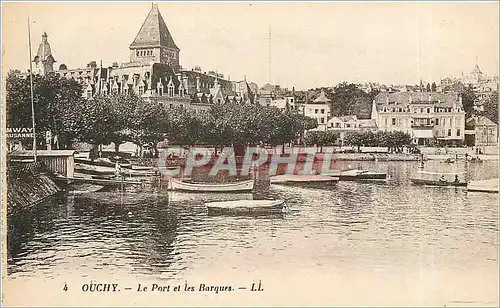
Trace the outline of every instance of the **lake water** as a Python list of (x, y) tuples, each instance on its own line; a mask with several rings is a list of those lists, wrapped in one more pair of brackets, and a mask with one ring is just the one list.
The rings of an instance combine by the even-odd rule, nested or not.
[[(428, 305), (498, 306), (498, 194), (468, 192), (463, 188), (412, 186), (408, 179), (417, 171), (417, 162), (340, 162), (340, 168), (358, 167), (387, 172), (391, 178), (386, 182), (372, 183), (340, 182), (337, 187), (330, 190), (271, 185), (270, 195), (286, 200), (292, 211), (283, 217), (243, 217), (209, 216), (202, 202), (219, 200), (252, 199), (251, 194), (194, 194), (151, 191), (128, 193), (101, 192), (77, 195), (67, 194), (58, 196), (39, 205), (35, 211), (18, 215), (9, 222), (8, 271), (12, 287), (45, 289), (35, 298), (19, 295), (12, 303), (47, 305), (62, 301), (68, 305), (88, 304), (195, 305), (222, 305), (233, 303), (248, 305)], [(425, 170), (444, 172), (456, 172), (467, 170), (469, 179), (483, 179), (498, 177), (498, 162), (494, 161), (465, 165), (428, 161)], [(82, 292), (82, 285), (91, 281), (120, 283), (121, 294), (91, 294)], [(154, 283), (165, 285), (195, 285), (196, 292), (136, 292), (139, 284), (150, 286)], [(210, 285), (230, 285), (236, 291), (219, 293), (199, 291), (199, 283)], [(251, 292), (249, 288), (260, 281), (263, 291)], [(69, 288), (67, 292), (61, 291), (66, 282)]]

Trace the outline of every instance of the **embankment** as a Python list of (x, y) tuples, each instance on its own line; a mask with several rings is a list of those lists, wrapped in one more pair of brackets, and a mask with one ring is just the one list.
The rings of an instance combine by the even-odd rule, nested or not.
[(27, 209), (60, 191), (60, 188), (50, 179), (48, 170), (46, 170), (41, 162), (36, 163), (8, 164), (7, 171), (7, 212), (11, 213), (17, 210)]

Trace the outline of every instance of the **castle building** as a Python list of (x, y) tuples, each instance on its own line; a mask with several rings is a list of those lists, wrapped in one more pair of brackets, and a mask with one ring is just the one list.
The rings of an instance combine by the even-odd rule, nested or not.
[(180, 64), (180, 49), (176, 44), (160, 12), (157, 4), (152, 4), (152, 7), (129, 48), (129, 62), (119, 64), (114, 62), (112, 66), (103, 67), (102, 63), (98, 66), (95, 61), (89, 63), (86, 68), (69, 69), (64, 65), (59, 66), (59, 70), (53, 70), (55, 61), (45, 32), (42, 36), (42, 42), (39, 47), (37, 55), (34, 59), (36, 66), (36, 74), (42, 74), (54, 73), (67, 78), (75, 79), (83, 85), (83, 96), (89, 99), (99, 95), (136, 93), (147, 101), (157, 103), (168, 108), (177, 107), (187, 108), (195, 111), (207, 111), (214, 102), (225, 102), (228, 98), (244, 103), (254, 101), (254, 96), (248, 86), (245, 92), (234, 92), (232, 83), (228, 80), (224, 79), (223, 75), (212, 71), (204, 72), (198, 67), (190, 70), (183, 68)]
[(435, 92), (401, 92), (389, 93), (385, 92), (377, 95), (373, 101), (371, 119), (375, 121), (379, 130), (388, 131), (401, 131), (411, 135), (416, 143), (422, 145), (427, 145), (437, 142), (441, 144), (454, 144), (459, 145), (463, 143), (465, 130), (465, 112), (463, 108), (461, 96), (453, 94), (447, 94)]

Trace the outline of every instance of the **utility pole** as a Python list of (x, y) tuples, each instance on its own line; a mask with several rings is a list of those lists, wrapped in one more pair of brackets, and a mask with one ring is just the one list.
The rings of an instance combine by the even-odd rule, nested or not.
[(268, 35), (268, 71), (269, 84), (272, 84), (272, 39), (271, 24), (269, 24)]
[(30, 78), (30, 89), (31, 103), (32, 121), (33, 143), (33, 154), (34, 162), (38, 161), (37, 160), (37, 151), (36, 140), (35, 119), (34, 97), (33, 88), (33, 80), (32, 63), (31, 42), (31, 26), (29, 16), (28, 19), (28, 32), (29, 46), (29, 50)]

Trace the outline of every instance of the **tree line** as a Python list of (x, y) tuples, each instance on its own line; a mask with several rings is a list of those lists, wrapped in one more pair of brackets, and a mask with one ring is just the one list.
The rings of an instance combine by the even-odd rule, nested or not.
[(353, 146), (357, 146), (359, 152), (361, 146), (372, 147), (387, 147), (389, 152), (394, 152), (399, 153), (403, 152), (403, 148), (407, 147), (412, 145), (413, 141), (412, 137), (408, 134), (401, 131), (395, 131), (391, 132), (381, 131), (374, 132), (367, 130), (368, 131), (352, 132), (348, 133), (344, 138), (344, 144)]
[[(293, 142), (302, 136), (303, 131), (317, 127), (316, 120), (291, 112), (282, 112), (278, 109), (257, 104), (240, 104), (233, 102), (213, 104), (209, 110), (195, 113), (191, 110), (179, 107), (168, 108), (160, 104), (147, 101), (133, 94), (128, 95), (114, 94), (86, 99), (82, 97), (83, 87), (75, 80), (63, 78), (50, 74), (46, 76), (34, 76), (35, 119), (39, 141), (47, 129), (57, 135), (63, 148), (71, 148), (73, 142), (86, 142), (94, 145), (115, 143), (115, 151), (119, 151), (120, 144), (129, 141), (141, 146), (148, 145), (158, 153), (157, 144), (162, 141), (166, 141), (170, 144), (185, 145), (203, 144), (218, 147), (231, 145), (268, 144), (273, 146)], [(21, 78), (14, 74), (9, 74), (7, 78), (7, 127), (31, 127), (31, 108), (29, 79)]]

